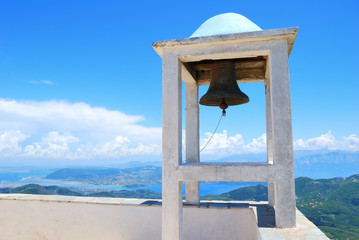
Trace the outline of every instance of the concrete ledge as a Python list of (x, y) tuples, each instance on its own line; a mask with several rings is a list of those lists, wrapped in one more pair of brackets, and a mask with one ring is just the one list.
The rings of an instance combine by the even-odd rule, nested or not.
[(274, 29), (258, 31), (230, 34), (217, 35), (191, 38), (179, 39), (160, 41), (153, 43), (152, 45), (157, 53), (162, 57), (163, 55), (163, 48), (168, 48), (182, 46), (197, 44), (210, 43), (214, 43), (225, 40), (228, 41), (232, 40), (249, 41), (271, 40), (282, 39), (287, 39), (289, 52), (292, 50), (296, 36), (298, 31), (298, 27), (292, 27), (290, 28)]
[(178, 166), (179, 179), (183, 181), (233, 181), (264, 182), (272, 182), (276, 181), (276, 176), (275, 172), (278, 166), (272, 164), (266, 163), (191, 163), (189, 164), (182, 164)]
[(158, 199), (146, 199), (124, 198), (117, 198), (95, 197), (84, 197), (72, 196), (50, 195), (43, 195), (21, 194), (0, 194), (0, 200), (9, 200), (32, 201), (52, 202), (75, 203), (97, 204), (108, 205), (127, 205), (146, 206), (150, 206), (154, 205), (159, 202)]

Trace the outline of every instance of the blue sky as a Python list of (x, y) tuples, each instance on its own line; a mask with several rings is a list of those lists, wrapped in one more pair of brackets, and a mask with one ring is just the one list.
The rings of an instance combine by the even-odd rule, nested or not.
[[(155, 41), (189, 37), (205, 20), (218, 14), (229, 12), (241, 13), (265, 30), (269, 29), (299, 26), (299, 32), (289, 60), (292, 103), (293, 131), (296, 149), (322, 149), (359, 151), (359, 78), (357, 73), (359, 49), (358, 45), (359, 1), (152, 1), (5, 1), (0, 2), (0, 164), (18, 159), (45, 159), (52, 162), (58, 159), (116, 159), (124, 161), (133, 157), (144, 159), (160, 159), (161, 135), (161, 114), (162, 71), (161, 58), (156, 54), (151, 45)], [(206, 154), (214, 159), (219, 146), (223, 146), (221, 156), (242, 153), (264, 151), (265, 128), (263, 84), (241, 84), (241, 89), (250, 97), (251, 103), (240, 107), (230, 108)], [(203, 143), (217, 123), (221, 111), (215, 108), (201, 107), (201, 134)], [(201, 87), (200, 94), (206, 93), (207, 88)]]

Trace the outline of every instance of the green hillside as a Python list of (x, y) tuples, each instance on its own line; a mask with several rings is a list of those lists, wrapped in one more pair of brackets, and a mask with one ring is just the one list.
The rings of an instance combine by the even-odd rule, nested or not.
[[(304, 215), (324, 232), (330, 239), (346, 239), (355, 240), (359, 239), (359, 174), (344, 178), (320, 179), (314, 180), (309, 178), (301, 177), (295, 179), (297, 202), (297, 207)], [(208, 195), (201, 198), (208, 200), (245, 200), (260, 201), (267, 200), (267, 187), (260, 185), (255, 186), (240, 188), (229, 192), (218, 195)]]
[(203, 197), (200, 198), (203, 200), (222, 200), (227, 201), (231, 200), (244, 201), (266, 201), (268, 198), (268, 194), (267, 187), (266, 187), (262, 185), (256, 185), (258, 186), (245, 187), (237, 189), (234, 190), (229, 192), (218, 195), (207, 195)]
[(140, 189), (135, 190), (131, 191), (126, 190), (114, 191), (100, 192), (96, 192), (88, 194), (84, 194), (77, 192), (72, 191), (66, 188), (55, 186), (43, 186), (36, 184), (28, 184), (20, 187), (12, 188), (7, 187), (5, 188), (0, 188), (0, 193), (15, 193), (28, 194), (51, 195), (55, 195), (78, 196), (101, 197), (127, 198), (132, 198), (155, 199), (161, 199), (161, 193), (155, 192), (150, 190)]
[(302, 213), (322, 230), (329, 237), (335, 239), (359, 239), (359, 174), (344, 178), (322, 179), (315, 180), (307, 178), (296, 178), (297, 207)]
[(0, 193), (15, 193), (30, 194), (51, 195), (58, 195), (77, 196), (81, 196), (83, 195), (77, 192), (74, 192), (66, 188), (55, 186), (43, 186), (36, 184), (28, 184), (26, 185), (14, 188), (0, 188)]

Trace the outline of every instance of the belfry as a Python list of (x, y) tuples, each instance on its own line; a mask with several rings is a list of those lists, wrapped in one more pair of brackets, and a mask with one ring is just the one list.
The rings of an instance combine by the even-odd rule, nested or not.
[[(290, 28), (267, 30), (263, 30), (246, 18), (238, 14), (229, 13), (216, 16), (208, 20), (189, 38), (155, 42), (153, 47), (163, 60), (163, 171), (162, 238), (167, 240), (182, 239), (182, 214), (183, 210), (182, 195), (182, 182), (186, 182), (186, 204), (199, 204), (199, 181), (231, 181), (268, 182), (268, 204), (275, 209), (275, 223), (277, 228), (291, 228), (296, 226), (296, 207), (294, 181), (294, 166), (290, 90), (289, 79), (288, 58), (291, 51), (299, 28)], [(199, 155), (199, 103), (212, 106), (219, 106), (223, 103), (228, 106), (246, 103), (250, 98), (238, 88), (237, 83), (264, 82), (266, 105), (265, 112), (266, 116), (267, 162), (259, 163), (201, 163)], [(186, 156), (184, 162), (182, 156), (182, 81), (185, 85), (185, 116)], [(199, 102), (198, 91), (198, 86), (211, 84), (207, 93)], [(225, 86), (217, 81), (226, 82)]]

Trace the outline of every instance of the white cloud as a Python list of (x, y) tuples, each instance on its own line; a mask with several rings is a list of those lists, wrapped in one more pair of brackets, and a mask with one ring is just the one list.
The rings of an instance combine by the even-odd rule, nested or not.
[(94, 154), (99, 156), (114, 157), (118, 156), (135, 155), (158, 154), (162, 153), (161, 152), (160, 145), (156, 144), (145, 145), (141, 143), (142, 142), (136, 144), (132, 143), (131, 142), (127, 137), (119, 136), (112, 141), (96, 146), (95, 149)]
[[(238, 154), (257, 153), (262, 153), (266, 152), (266, 134), (263, 134), (259, 137), (251, 140), (250, 142), (246, 143), (243, 138), (241, 134), (236, 134), (232, 136), (228, 136), (227, 131), (223, 129), (223, 132), (214, 134), (213, 138), (207, 146), (202, 152), (201, 154), (221, 156), (219, 157), (234, 155)], [(328, 133), (315, 137), (306, 140), (300, 139), (294, 141), (294, 150), (323, 150), (321, 149), (330, 150), (357, 151), (359, 151), (359, 138), (354, 134), (344, 137), (340, 140), (336, 139), (330, 131)], [(207, 132), (209, 133), (205, 133), (205, 137), (201, 139), (201, 148), (207, 143), (209, 138), (211, 137), (211, 133)]]
[(1, 133), (0, 134), (0, 156), (11, 156), (22, 151), (22, 147), (18, 144), (23, 141), (29, 137), (28, 135), (24, 134), (20, 131), (13, 131), (9, 130), (11, 131), (5, 131)]
[(156, 144), (144, 145), (141, 143), (132, 143), (127, 137), (117, 136), (114, 140), (103, 143), (92, 143), (94, 142), (81, 143), (80, 139), (69, 134), (70, 133), (62, 134), (55, 132), (50, 132), (47, 136), (42, 138), (40, 142), (35, 142), (24, 147), (24, 151), (17, 152), (18, 156), (30, 158), (59, 159), (68, 159), (72, 160), (81, 159), (106, 158), (118, 158), (123, 156), (134, 155), (160, 154), (160, 146)]
[(0, 99), (0, 114), (2, 117), (0, 120), (0, 131), (12, 129), (19, 130), (34, 136), (41, 132), (43, 135), (53, 131), (70, 133), (81, 139), (86, 139), (90, 141), (109, 141), (120, 135), (125, 136), (134, 141), (138, 141), (146, 144), (159, 143), (161, 139), (161, 128), (149, 127), (145, 127), (139, 124), (145, 117), (139, 116), (128, 115), (119, 111), (109, 110), (104, 108), (91, 106), (85, 103), (71, 103), (64, 101), (46, 101), (42, 102), (28, 101), (20, 101)]
[(297, 150), (317, 150), (321, 149), (334, 150), (355, 151), (359, 151), (359, 138), (354, 134), (348, 136), (343, 138), (342, 140), (337, 140), (333, 135), (331, 131), (328, 132), (328, 133), (320, 135), (321, 136), (311, 138), (306, 140), (300, 139), (296, 140), (294, 143), (294, 148)]
[(57, 132), (50, 132), (47, 136), (42, 138), (41, 142), (36, 142), (32, 144), (27, 145), (24, 149), (23, 155), (26, 157), (37, 158), (69, 158), (74, 152), (73, 146), (80, 141), (79, 138), (73, 136), (68, 133), (64, 134), (61, 134)]
[[(128, 115), (119, 111), (114, 111), (99, 107), (94, 107), (84, 103), (71, 103), (64, 101), (46, 101), (42, 102), (30, 101), (20, 101), (0, 99), (0, 132), (1, 136), (0, 145), (0, 157), (4, 157), (6, 150), (8, 156), (16, 157), (82, 159), (89, 158), (116, 157), (130, 155), (159, 154), (159, 147), (161, 144), (161, 128), (149, 127), (142, 126), (140, 123), (145, 117), (139, 116)], [(18, 144), (22, 141), (28, 138), (28, 144)], [(10, 135), (14, 137), (9, 142)]]
[(346, 150), (355, 151), (359, 151), (359, 138), (354, 134), (350, 135), (346, 137), (343, 137), (344, 141), (343, 140), (344, 146), (348, 149)]
[[(260, 137), (253, 139), (250, 143), (245, 143), (242, 134), (236, 134), (232, 136), (228, 136), (227, 131), (225, 130), (221, 133), (215, 133), (210, 141), (206, 147), (201, 153), (210, 155), (214, 154), (218, 156), (228, 156), (237, 154), (250, 153), (258, 153), (266, 151), (266, 134), (262, 134)], [(203, 148), (210, 138), (212, 133), (206, 132), (205, 137), (201, 141), (201, 148)]]
[[(30, 101), (20, 101), (0, 99), (0, 158), (43, 159), (103, 159), (107, 158), (116, 159), (125, 156), (156, 156), (160, 160), (161, 148), (161, 127), (146, 127), (140, 124), (145, 120), (143, 116), (128, 115), (122, 112), (91, 106), (85, 103), (71, 103), (64, 101), (46, 101), (42, 102)], [(216, 158), (240, 154), (255, 153), (266, 153), (266, 133), (246, 143), (241, 134), (228, 135), (228, 131), (224, 130), (221, 133), (216, 133), (201, 154), (211, 158)], [(294, 141), (294, 150), (317, 150), (321, 149), (353, 151), (359, 151), (359, 138), (354, 134), (344, 137), (338, 141), (330, 131), (325, 134), (305, 140), (301, 139)], [(207, 143), (212, 133), (206, 133), (201, 139), (201, 148)]]

